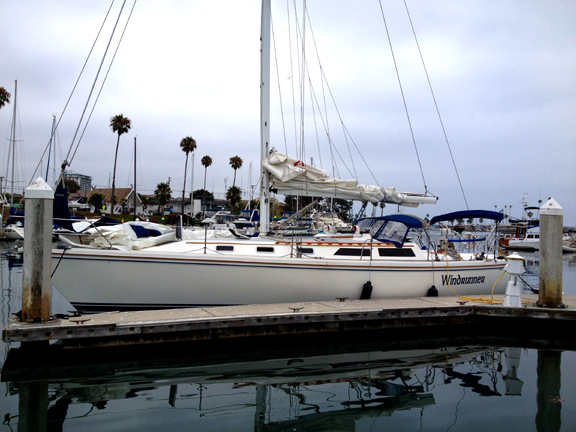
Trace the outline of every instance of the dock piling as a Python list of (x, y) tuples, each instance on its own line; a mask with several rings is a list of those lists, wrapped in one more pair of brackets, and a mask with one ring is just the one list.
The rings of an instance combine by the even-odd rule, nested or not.
[(23, 279), (22, 292), (22, 322), (37, 321), (47, 322), (50, 318), (51, 270), (51, 248), (53, 209), (53, 190), (40, 176), (25, 190), (26, 206), (24, 245)]
[(563, 307), (562, 300), (562, 243), (563, 221), (563, 208), (551, 197), (540, 209), (540, 255), (539, 278), (539, 304), (550, 308)]

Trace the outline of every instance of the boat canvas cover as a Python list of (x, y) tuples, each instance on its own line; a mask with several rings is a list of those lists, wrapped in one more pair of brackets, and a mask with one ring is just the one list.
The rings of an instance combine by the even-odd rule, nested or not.
[(326, 171), (309, 165), (277, 151), (272, 151), (262, 163), (271, 176), (272, 186), (279, 194), (288, 195), (333, 198), (338, 198), (347, 200), (366, 201), (373, 203), (383, 202), (418, 208), (418, 204), (435, 204), (438, 198), (410, 193), (400, 193), (393, 187), (384, 187), (369, 185), (359, 185), (357, 180), (343, 180), (338, 178), (330, 177)]
[(53, 217), (55, 226), (73, 231), (72, 221), (70, 219), (70, 213), (68, 205), (68, 197), (67, 192), (65, 188), (64, 178), (61, 178), (57, 185), (54, 195), (53, 206)]
[(432, 225), (438, 222), (449, 221), (461, 219), (465, 220), (470, 218), (474, 219), (477, 218), (490, 219), (499, 222), (504, 218), (504, 214), (499, 212), (490, 211), (482, 210), (467, 210), (463, 211), (459, 211), (445, 214), (433, 217), (429, 224)]
[(372, 227), (369, 234), (376, 240), (383, 242), (391, 242), (398, 248), (402, 248), (406, 238), (411, 228), (419, 229), (427, 227), (426, 221), (415, 216), (409, 215), (390, 215), (388, 216), (376, 218), (376, 222)]

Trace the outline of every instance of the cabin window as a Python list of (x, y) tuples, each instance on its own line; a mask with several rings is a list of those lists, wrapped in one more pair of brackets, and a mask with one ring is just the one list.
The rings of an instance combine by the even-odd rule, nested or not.
[(217, 245), (216, 248), (217, 252), (218, 251), (230, 252), (234, 250), (234, 247), (231, 245)]
[(355, 248), (339, 248), (334, 255), (345, 256), (370, 256), (370, 250), (366, 248), (367, 249)]
[(379, 252), (379, 256), (384, 257), (414, 257), (415, 255), (413, 249), (409, 248), (403, 249), (405, 248), (379, 248), (378, 251)]
[(302, 248), (300, 249), (301, 253), (310, 255), (314, 253), (314, 249), (312, 248)]
[(257, 252), (272, 253), (274, 252), (274, 247), (257, 247)]

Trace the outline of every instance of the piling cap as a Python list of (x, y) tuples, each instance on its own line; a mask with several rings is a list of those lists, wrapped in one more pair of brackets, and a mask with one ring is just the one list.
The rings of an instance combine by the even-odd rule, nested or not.
[(506, 259), (509, 260), (520, 260), (522, 261), (526, 259), (520, 255), (516, 252), (512, 253), (513, 254), (508, 255)]
[(543, 204), (539, 211), (540, 215), (554, 215), (563, 216), (563, 208), (552, 198), (550, 198), (547, 202)]
[(39, 177), (25, 189), (25, 199), (54, 199), (54, 190), (40, 177)]
[(524, 257), (520, 256), (515, 252), (507, 257), (507, 264), (505, 267), (506, 272), (512, 275), (520, 275), (525, 273), (524, 263)]

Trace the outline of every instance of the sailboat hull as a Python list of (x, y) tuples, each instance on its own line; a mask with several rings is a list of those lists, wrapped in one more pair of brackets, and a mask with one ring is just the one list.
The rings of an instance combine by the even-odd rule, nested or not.
[(497, 279), (502, 275), (505, 262), (467, 261), (440, 262), (424, 261), (384, 261), (296, 258), (268, 257), (264, 260), (251, 257), (229, 259), (220, 255), (204, 255), (186, 256), (176, 253), (163, 253), (100, 251), (74, 249), (65, 252), (58, 250), (53, 251), (54, 285), (77, 309), (93, 311), (175, 308), (185, 307), (320, 301), (331, 301), (343, 297), (360, 299), (365, 282), (371, 281), (373, 289), (371, 295), (373, 299), (390, 298), (424, 297), (432, 285), (436, 286), (440, 296), (461, 295), (491, 295), (493, 287), (496, 294), (504, 294), (507, 278)]

